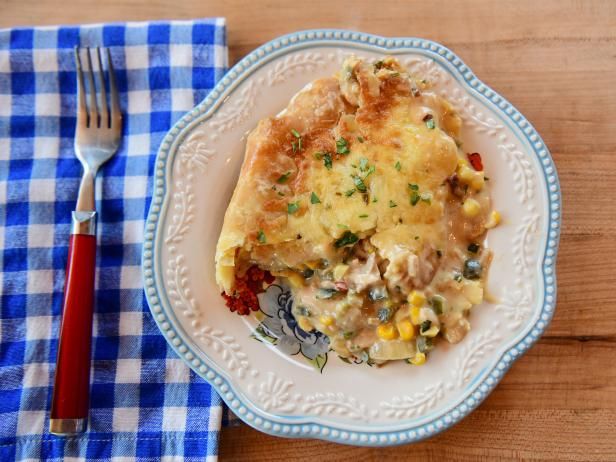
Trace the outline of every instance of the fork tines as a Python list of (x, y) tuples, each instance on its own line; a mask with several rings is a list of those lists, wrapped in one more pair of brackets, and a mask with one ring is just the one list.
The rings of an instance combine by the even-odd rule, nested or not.
[[(107, 92), (102, 61), (102, 52), (100, 47), (93, 48), (87, 47), (85, 51), (87, 56), (83, 67), (81, 56), (82, 50), (76, 46), (75, 53), (78, 81), (78, 125), (103, 129), (110, 129), (121, 122), (121, 116), (118, 92), (110, 52), (106, 49), (107, 72), (109, 81), (110, 105), (107, 99)], [(98, 71), (94, 77), (95, 71), (92, 64), (94, 53), (98, 66)], [(84, 70), (87, 74), (87, 93), (84, 81)]]

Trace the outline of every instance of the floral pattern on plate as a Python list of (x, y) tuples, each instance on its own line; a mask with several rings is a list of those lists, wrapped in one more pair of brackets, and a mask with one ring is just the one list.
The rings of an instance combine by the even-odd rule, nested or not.
[(293, 297), (288, 287), (278, 282), (270, 285), (265, 292), (259, 295), (260, 311), (256, 314), (260, 322), (252, 336), (257, 340), (268, 343), (287, 355), (294, 356), (300, 354), (321, 373), (327, 361), (330, 348), (328, 336), (317, 331), (306, 332), (300, 328), (292, 312), (293, 304)]

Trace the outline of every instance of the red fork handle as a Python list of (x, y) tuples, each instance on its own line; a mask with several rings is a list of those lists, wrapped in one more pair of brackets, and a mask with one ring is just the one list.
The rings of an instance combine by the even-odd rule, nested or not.
[(70, 237), (64, 294), (63, 309), (58, 349), (50, 422), (50, 432), (59, 435), (79, 433), (85, 430), (88, 416), (90, 383), (90, 370), (96, 258), (95, 212), (73, 212), (73, 223)]

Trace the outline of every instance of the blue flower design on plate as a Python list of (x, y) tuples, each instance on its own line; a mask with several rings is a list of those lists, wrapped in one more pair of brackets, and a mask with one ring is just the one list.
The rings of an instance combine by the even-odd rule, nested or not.
[(257, 317), (260, 321), (252, 337), (260, 341), (269, 343), (286, 354), (294, 356), (300, 354), (317, 369), (322, 372), (327, 360), (328, 352), (330, 348), (328, 336), (317, 331), (306, 332), (300, 328), (292, 312), (293, 304), (293, 298), (290, 290), (283, 284), (271, 284), (266, 291), (258, 296), (260, 308)]

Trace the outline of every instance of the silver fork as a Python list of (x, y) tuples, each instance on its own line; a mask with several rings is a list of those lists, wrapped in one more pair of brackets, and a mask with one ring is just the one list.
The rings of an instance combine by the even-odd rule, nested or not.
[[(106, 50), (110, 103), (108, 103), (101, 53), (101, 49), (97, 47), (94, 51), (87, 47), (87, 66), (82, 66), (80, 50), (75, 47), (75, 56), (77, 72), (78, 98), (75, 152), (83, 168), (76, 208), (72, 213), (72, 219), (64, 294), (63, 313), (59, 341), (50, 423), (50, 432), (59, 435), (68, 435), (82, 432), (86, 429), (89, 405), (90, 365), (96, 257), (96, 220), (94, 184), (97, 171), (117, 150), (120, 143), (122, 118), (117, 87), (110, 52)], [(98, 69), (95, 86), (94, 69), (92, 65), (93, 52), (98, 60)], [(84, 83), (84, 67), (88, 81), (88, 92)]]

